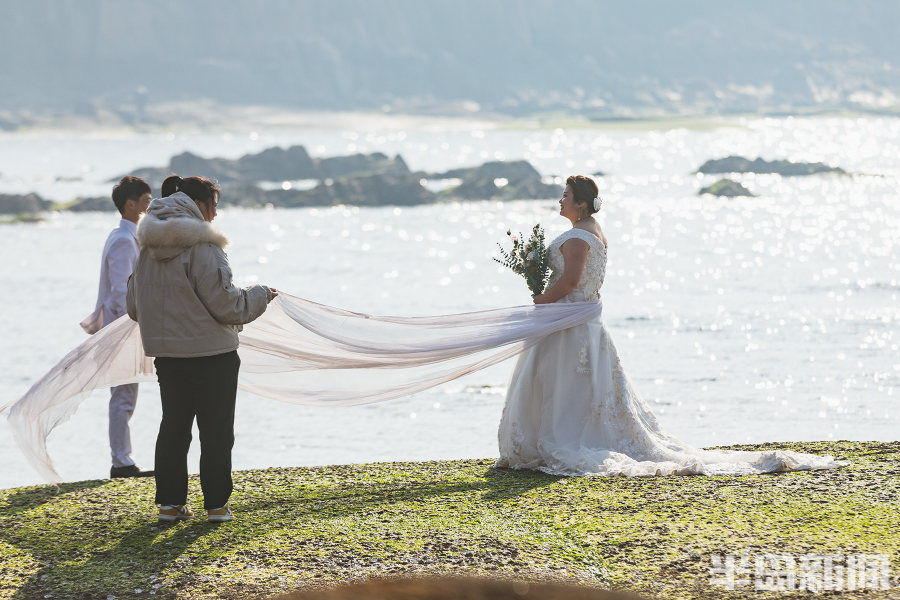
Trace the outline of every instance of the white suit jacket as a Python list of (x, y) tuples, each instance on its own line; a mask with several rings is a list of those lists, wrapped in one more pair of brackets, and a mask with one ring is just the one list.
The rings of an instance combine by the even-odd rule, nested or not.
[(126, 313), (126, 299), (127, 281), (133, 271), (139, 255), (139, 248), (135, 235), (137, 225), (125, 219), (121, 219), (118, 227), (109, 234), (104, 247), (102, 255), (98, 296), (94, 312), (80, 323), (87, 333), (93, 334)]

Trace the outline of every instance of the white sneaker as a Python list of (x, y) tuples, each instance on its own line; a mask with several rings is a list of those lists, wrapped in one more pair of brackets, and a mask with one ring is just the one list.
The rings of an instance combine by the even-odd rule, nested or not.
[(208, 510), (208, 522), (223, 522), (233, 520), (233, 515), (227, 502), (223, 507), (216, 509), (212, 509)]
[(187, 520), (192, 518), (194, 514), (187, 505), (180, 505), (176, 506), (170, 505), (163, 505), (159, 507), (158, 521), (168, 521)]

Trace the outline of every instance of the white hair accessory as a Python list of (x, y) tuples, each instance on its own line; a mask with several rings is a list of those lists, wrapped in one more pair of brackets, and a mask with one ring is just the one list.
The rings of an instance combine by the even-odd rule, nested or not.
[(593, 207), (595, 212), (599, 211), (601, 207), (602, 203), (602, 201), (599, 196), (593, 199)]

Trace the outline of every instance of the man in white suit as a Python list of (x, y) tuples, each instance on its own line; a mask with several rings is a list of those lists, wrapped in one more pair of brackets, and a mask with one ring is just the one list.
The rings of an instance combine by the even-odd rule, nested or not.
[[(126, 313), (126, 299), (127, 281), (132, 273), (139, 255), (139, 248), (135, 236), (137, 223), (141, 215), (146, 211), (151, 199), (151, 188), (142, 178), (126, 176), (113, 188), (112, 199), (121, 216), (120, 225), (109, 234), (102, 253), (98, 296), (95, 311), (80, 324), (88, 334), (93, 334)], [(131, 444), (129, 422), (135, 408), (139, 384), (129, 384), (111, 388), (111, 396), (109, 406), (109, 435), (112, 463), (110, 478), (152, 476), (153, 471), (141, 471), (131, 457)]]

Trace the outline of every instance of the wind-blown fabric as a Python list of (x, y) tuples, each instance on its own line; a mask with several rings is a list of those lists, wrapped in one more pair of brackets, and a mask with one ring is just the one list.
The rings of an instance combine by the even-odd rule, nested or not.
[[(505, 360), (540, 342), (550, 334), (595, 320), (602, 314), (600, 302), (577, 302), (503, 308), (460, 314), (429, 317), (374, 316), (335, 308), (281, 293), (262, 316), (246, 326), (240, 336), (241, 373), (238, 387), (254, 394), (294, 404), (328, 406), (351, 405), (378, 402), (418, 392)], [(144, 355), (138, 324), (124, 315), (68, 353), (19, 400), (4, 407), (17, 442), (29, 462), (50, 482), (62, 482), (47, 451), (46, 440), (54, 428), (72, 415), (91, 390), (131, 383), (156, 381), (152, 359)]]

